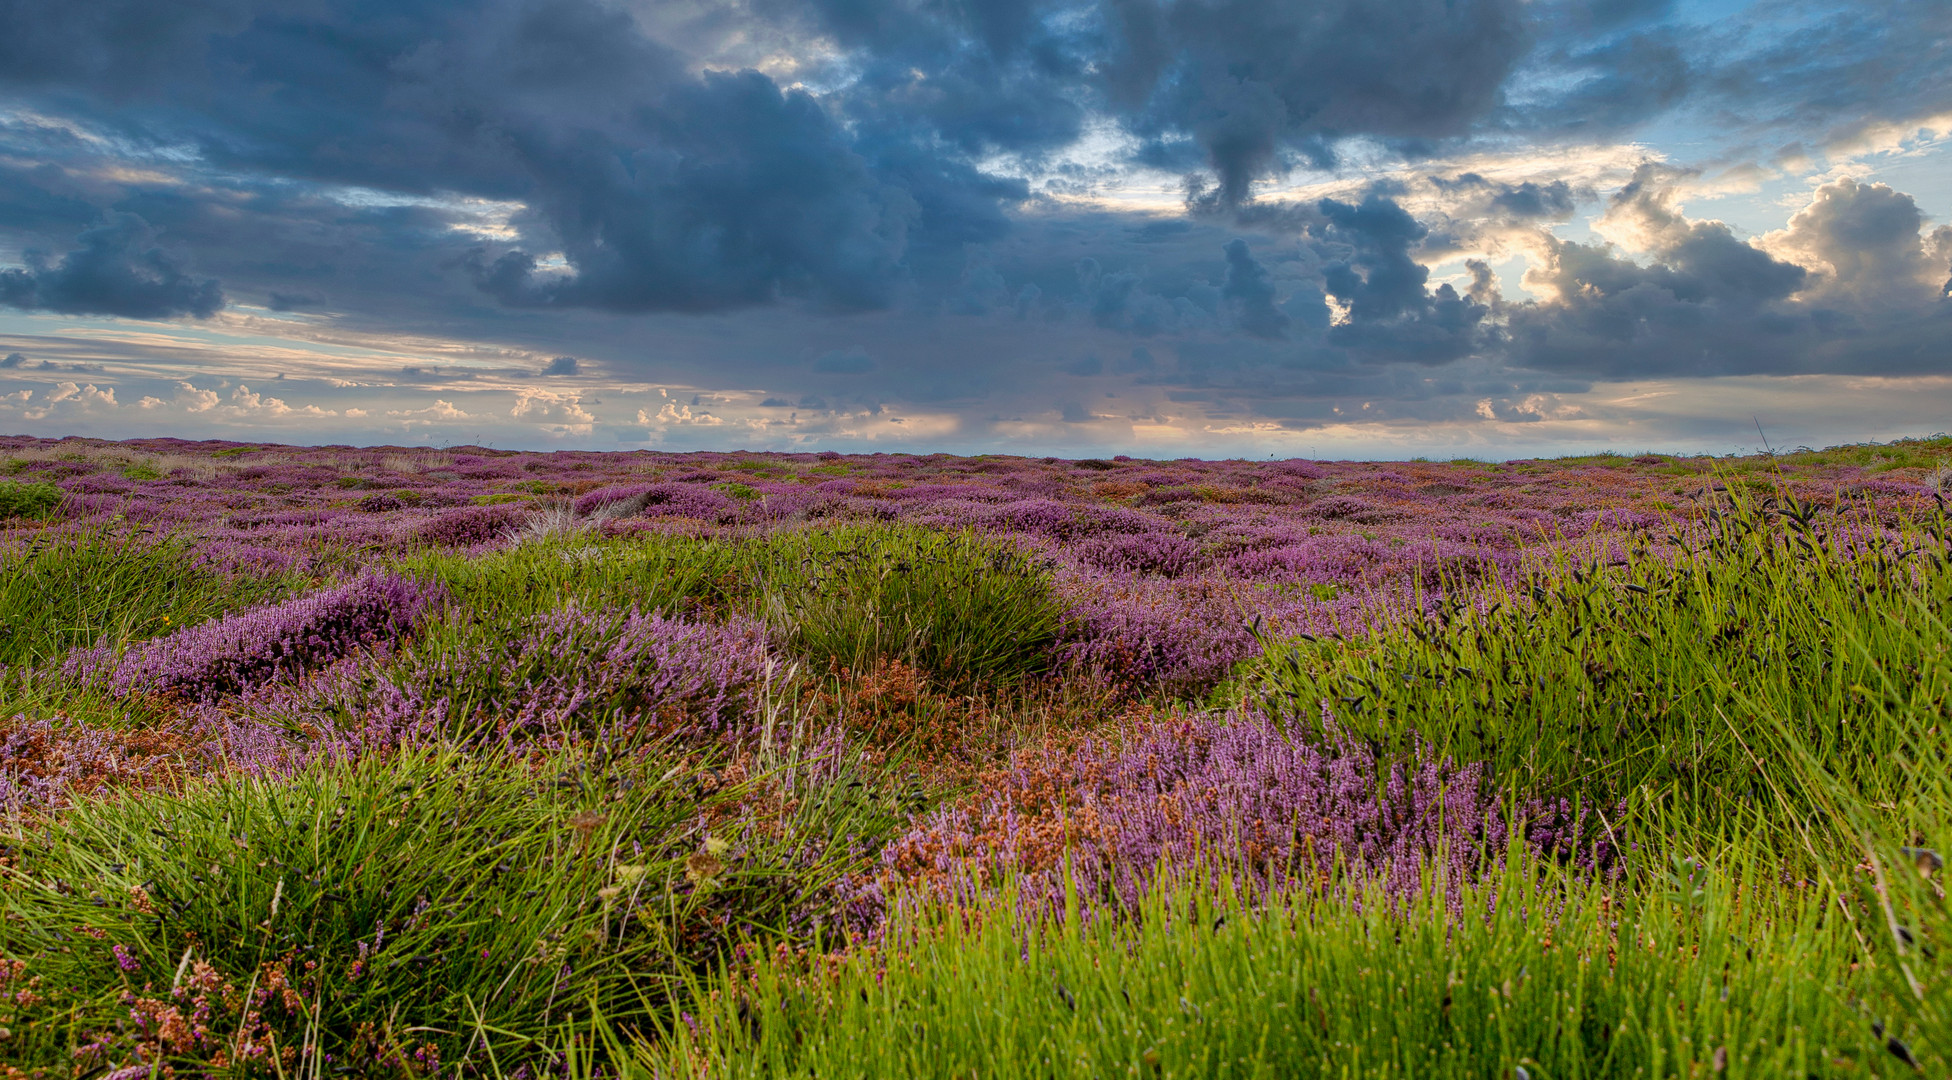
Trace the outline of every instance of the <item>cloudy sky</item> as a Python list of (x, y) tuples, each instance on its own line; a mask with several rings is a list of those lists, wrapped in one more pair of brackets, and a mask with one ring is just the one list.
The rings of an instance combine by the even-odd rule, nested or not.
[(1952, 6), (1936, 0), (511, 0), (0, 0), (0, 432), (515, 447), (901, 449), (1164, 456), (1514, 456), (1595, 449), (1735, 450), (1855, 441), (1952, 430)]

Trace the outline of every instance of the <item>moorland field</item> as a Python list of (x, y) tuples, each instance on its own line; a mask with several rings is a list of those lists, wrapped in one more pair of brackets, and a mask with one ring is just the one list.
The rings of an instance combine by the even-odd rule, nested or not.
[(1146, 1077), (1792, 1077), (1952, 1075), (1952, 975), (1943, 860), (1951, 814), (1952, 437), (1737, 458), (1618, 456), (1499, 462), (1144, 461), (888, 454), (514, 452), (0, 437), (0, 1077)]

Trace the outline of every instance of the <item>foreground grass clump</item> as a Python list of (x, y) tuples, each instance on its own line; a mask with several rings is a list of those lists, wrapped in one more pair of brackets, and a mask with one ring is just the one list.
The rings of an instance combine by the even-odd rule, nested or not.
[(966, 532), (948, 534), (912, 527), (859, 527), (776, 536), (767, 551), (765, 604), (767, 620), (780, 629), (787, 647), (821, 666), (866, 671), (878, 660), (899, 660), (920, 667), (948, 689), (966, 691), (1015, 683), (1048, 670), (1065, 617), (1048, 570), (1012, 545)]
[(1349, 641), (1271, 641), (1266, 657), (1248, 673), (1244, 688), (1318, 738), (1327, 736), (1315, 703), (1327, 701), (1336, 732), (1400, 750), (1422, 744), (1460, 760), (1488, 762), (1495, 773), (1530, 791), (1580, 798), (1610, 814), (1615, 804), (1630, 804), (1634, 816), (1664, 820), (1664, 808), (1677, 808), (1686, 822), (1709, 828), (1788, 827), (1814, 809), (1813, 792), (1764, 756), (1780, 735), (1791, 739), (1869, 803), (1895, 805), (1909, 794), (1898, 765), (1907, 729), (1889, 721), (1892, 707), (1952, 720), (1952, 637), (1944, 613), (1952, 608), (1952, 538), (1942, 517), (1889, 534), (1840, 521), (1816, 507), (1745, 508), (1720, 520), (1708, 537), (1665, 552), (1642, 549), (1621, 566), (1574, 568), (1523, 593), (1495, 594), (1490, 602), (1446, 604), (1436, 622), (1412, 622)]
[(69, 1067), (164, 1065), (228, 1075), (298, 1069), (315, 1076), (335, 1065), (365, 1075), (421, 1074), (533, 1059), (561, 1025), (594, 1009), (627, 1027), (639, 1024), (667, 998), (677, 977), (714, 957), (731, 935), (805, 933), (821, 915), (823, 889), (848, 856), (829, 839), (879, 827), (856, 784), (844, 801), (801, 786), (797, 803), (756, 826), (748, 808), (767, 797), (768, 778), (737, 779), (668, 752), (615, 754), (615, 749), (527, 756), (427, 751), (307, 770), (289, 779), (226, 780), (173, 795), (79, 803), (58, 819), (17, 826), (0, 851), (0, 978), (10, 996), (4, 1057), (12, 1063)]
[(1827, 929), (1824, 896), (1774, 888), (1766, 864), (1680, 865), (1653, 889), (1625, 897), (1516, 856), (1502, 878), (1467, 890), (1464, 918), (1450, 918), (1441, 895), (1428, 894), (1400, 908), (1378, 893), (1287, 894), (1261, 902), (1215, 893), (1213, 883), (1160, 892), (1130, 919), (1026, 921), (1011, 901), (960, 911), (933, 910), (874, 952), (855, 952), (834, 967), (779, 953), (699, 987), (665, 1044), (638, 1046), (639, 1076), (741, 1077), (1039, 1076), (1196, 1078), (1322, 1076), (1539, 1077), (1727, 1076), (1758, 1077), (1885, 1073), (1894, 1060), (1845, 996), (1868, 994), (1857, 1006), (1884, 1016), (1891, 1004), (1849, 969), (1855, 951), (1848, 933)]
[(0, 667), (52, 660), (70, 649), (105, 645), (115, 652), (128, 644), (288, 595), (302, 583), (291, 575), (226, 573), (197, 558), (193, 543), (183, 538), (155, 541), (125, 534), (97, 532), (58, 536), (23, 548), (0, 552)]

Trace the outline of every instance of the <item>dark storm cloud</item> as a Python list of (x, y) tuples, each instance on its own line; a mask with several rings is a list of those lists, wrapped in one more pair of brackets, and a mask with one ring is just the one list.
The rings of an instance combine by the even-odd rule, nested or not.
[(275, 311), (284, 312), (301, 311), (319, 306), (322, 300), (314, 294), (285, 292), (274, 290), (267, 291), (266, 306)]
[(1909, 0), (1822, 5), (1787, 2), (1756, 2), (1716, 22), (1692, 20), (1663, 4), (1616, 4), (1538, 4), (1532, 24), (1538, 44), (1519, 69), (1517, 82), (1528, 86), (1487, 122), (1515, 133), (1592, 138), (1615, 137), (1671, 110), (1712, 126), (1727, 140), (1746, 139), (1757, 143), (1848, 141), (1870, 126), (1916, 122), (1952, 109), (1952, 63), (1947, 62), (1946, 43), (1952, 39), (1952, 5)]
[(1235, 325), (1247, 333), (1264, 338), (1281, 338), (1290, 318), (1275, 306), (1275, 289), (1265, 268), (1254, 260), (1245, 241), (1237, 238), (1226, 243), (1227, 275), (1221, 293), (1232, 305)]
[(1239, 204), (1250, 195), (1249, 185), (1293, 156), (1320, 164), (1334, 160), (1333, 139), (1358, 134), (1388, 139), (1427, 140), (1461, 135), (1502, 102), (1502, 84), (1529, 47), (1523, 4), (1516, 0), (1398, 0), (1392, 3), (1328, 0), (1276, 4), (1251, 0), (1114, 0), (1107, 9), (1114, 50), (1104, 76), (1107, 98), (1127, 115), (1135, 131), (1160, 143), (1179, 132), (1193, 135), (1218, 177), (1217, 198), (1224, 205)]
[(833, 350), (819, 356), (813, 361), (812, 370), (817, 373), (834, 374), (863, 374), (874, 371), (878, 366), (863, 348), (854, 347), (843, 350)]
[[(138, 146), (191, 147), (210, 165), (240, 173), (431, 195), (448, 192), (522, 201), (522, 242), (464, 261), (479, 288), (512, 308), (593, 307), (625, 312), (710, 311), (797, 298), (837, 312), (889, 306), (911, 287), (938, 294), (963, 267), (962, 245), (991, 242), (1011, 229), (1007, 210), (1029, 196), (1022, 181), (978, 171), (976, 157), (997, 150), (1036, 157), (1077, 140), (1089, 110), (1107, 110), (1152, 142), (1192, 139), (1202, 147), (1227, 202), (1293, 152), (1322, 158), (1338, 135), (1428, 138), (1462, 134), (1497, 101), (1501, 82), (1526, 43), (1517, 0), (1265, 3), (925, 4), (860, 0), (787, 0), (755, 6), (753, 14), (840, 45), (821, 103), (754, 72), (697, 75), (687, 56), (647, 36), (629, 14), (593, 0), (302, 0), (150, 6), (94, 0), (51, 6), (14, 1), (0, 12), (0, 82), (24, 99), (118, 130)], [(1133, 315), (1140, 326), (1163, 326), (1169, 311)], [(557, 272), (542, 257), (555, 249), (568, 265)]]
[[(1252, 185), (1298, 164), (1349, 166), (1351, 141), (1392, 159), (1612, 136), (1677, 109), (1739, 132), (1803, 125), (1815, 132), (1948, 110), (1945, 5), (1805, 9), (1799, 31), (1773, 6), (1711, 29), (1684, 25), (1665, 0), (775, 0), (630, 8), (609, 0), (186, 0), (182, 3), (0, 0), (0, 247), (50, 252), (0, 272), (0, 303), (56, 312), (203, 316), (230, 300), (349, 329), (475, 339), (500, 373), (642, 376), (651, 335), (660, 383), (753, 387), (770, 408), (848, 408), (833, 388), (971, 410), (988, 394), (1021, 398), (995, 410), (1083, 422), (1112, 380), (1313, 424), (1336, 398), (1374, 400), (1376, 413), (1453, 417), (1482, 395), (1505, 418), (1541, 417), (1509, 403), (1608, 377), (1697, 372), (1905, 372), (1943, 368), (1952, 238), (1920, 240), (1924, 219), (1907, 195), (1876, 185), (1832, 186), (1768, 248), (1675, 210), (1664, 173), (1638, 177), (1607, 211), (1650, 237), (1644, 248), (1541, 239), (1540, 303), (1500, 296), (1489, 266), (1472, 264), (1468, 283), (1433, 282), (1431, 268), (1483, 239), (1536, 234), (1601, 197), (1566, 181), (1445, 174), (1338, 200), (1256, 205)], [(1136, 160), (1193, 174), (1194, 215), (1171, 219), (1081, 209), (1057, 196), (1096, 193), (1132, 163), (1079, 165), (1060, 152), (1096, 132), (1129, 138)]]
[(116, 212), (80, 234), (78, 247), (52, 262), (46, 252), (30, 250), (25, 253), (25, 267), (0, 268), (0, 305), (73, 314), (100, 314), (139, 318), (166, 318), (184, 315), (207, 319), (226, 304), (217, 280), (190, 275), (177, 258), (158, 246), (154, 230), (140, 216)]
[(88, 20), (60, 19), (52, 30), (40, 5), (7, 12), (7, 23), (34, 24), (41, 36), (74, 36), (68, 61), (17, 67), (5, 76), (25, 98), (80, 100), (95, 121), (135, 128), (147, 141), (188, 141), (215, 166), (424, 194), (447, 191), (524, 201), (523, 229), (535, 244), (559, 247), (570, 264), (569, 274), (537, 274), (529, 246), (483, 254), (474, 264), (479, 285), (512, 306), (595, 306), (619, 311), (712, 310), (796, 296), (840, 310), (885, 306), (906, 276), (903, 260), (913, 238), (940, 234), (948, 244), (1006, 228), (997, 202), (1023, 197), (1022, 184), (985, 177), (953, 161), (931, 161), (889, 135), (860, 143), (804, 92), (785, 92), (759, 73), (690, 75), (683, 59), (639, 33), (627, 14), (587, 0), (514, 0), (489, 4), (329, 2), (259, 6), (249, 20), (185, 17), (201, 45), (130, 66), (141, 100), (92, 93), (92, 43), (119, 47), (148, 25), (139, 8), (103, 8)]
[[(1262, 206), (1237, 218), (1295, 231), (1294, 245), (1275, 262), (1255, 257), (1270, 241), (1222, 240), (1211, 226), (1171, 231), (1181, 266), (1204, 244), (1220, 247), (1221, 265), (1170, 282), (1168, 273), (1109, 269), (1092, 259), (1081, 264), (1073, 316), (1097, 328), (1148, 337), (1173, 361), (1140, 379), (1163, 387), (1250, 390), (1261, 398), (1382, 391), (1361, 371), (1395, 371), (1406, 386), (1434, 376), (1405, 374), (1468, 363), (1554, 374), (1514, 375), (1532, 394), (1546, 381), (1681, 375), (1822, 373), (1896, 375), (1944, 369), (1944, 344), (1952, 339), (1952, 304), (1941, 299), (1941, 280), (1952, 267), (1952, 226), (1921, 235), (1926, 220), (1910, 197), (1887, 186), (1844, 180), (1822, 187), (1766, 249), (1736, 236), (1724, 222), (1689, 219), (1676, 206), (1675, 186), (1687, 173), (1649, 164), (1609, 198), (1604, 221), (1640, 241), (1636, 252), (1536, 233), (1545, 255), (1530, 281), (1554, 296), (1540, 301), (1506, 299), (1489, 265), (1471, 259), (1468, 283), (1431, 283), (1429, 246), (1449, 244), (1392, 197), (1375, 191), (1356, 203), (1327, 199), (1308, 205)], [(1522, 223), (1560, 215), (1574, 197), (1563, 185), (1497, 185), (1472, 177), (1446, 182), (1499, 221)], [(1132, 314), (1150, 307), (1194, 313), (1217, 297), (1227, 316), (1140, 329)], [(1127, 242), (1153, 233), (1127, 229)]]
[(799, 295), (841, 311), (885, 306), (901, 274), (902, 256), (918, 207), (905, 190), (877, 180), (818, 104), (805, 93), (783, 93), (762, 74), (712, 75), (673, 94), (654, 146), (628, 154), (612, 141), (584, 132), (566, 138), (535, 133), (520, 149), (539, 181), (531, 203), (552, 226), (575, 273), (566, 277), (537, 277), (533, 256), (513, 251), (483, 266), (479, 284), (506, 304), (596, 306), (618, 311), (711, 310)]
[(1256, 0), (1110, 0), (1082, 3), (1042, 3), (1032, 0), (956, 5), (889, 0), (777, 0), (759, 8), (772, 17), (823, 32), (848, 51), (852, 85), (835, 95), (852, 118), (886, 128), (924, 131), (968, 155), (998, 150), (1035, 156), (1068, 145), (1082, 133), (1089, 106), (1118, 117), (1143, 140), (1142, 160), (1176, 170), (1207, 166), (1218, 175), (1217, 199), (1228, 206), (1245, 200), (1251, 182), (1283, 167), (1289, 158), (1329, 162), (1335, 139), (1352, 134), (1421, 141), (1461, 135), (1501, 103), (1501, 86), (1531, 44), (1520, 0), (1314, 0), (1279, 4)]
[(1846, 136), (1866, 124), (1916, 121), (1952, 108), (1952, 5), (1914, 0), (1872, 0), (1812, 10), (1788, 5), (1759, 5), (1741, 18), (1735, 28), (1702, 44), (1716, 51), (1703, 78), (1707, 106), (1716, 110), (1720, 121), (1745, 127), (1767, 125), (1796, 133), (1800, 137)]
[[(670, 22), (589, 0), (198, 0), (165, 6), (106, 0), (52, 4), (3, 0), (0, 20), (0, 88), (46, 112), (71, 114), (115, 132), (133, 151), (193, 149), (202, 161), (238, 175), (519, 200), (521, 242), (452, 261), (483, 291), (509, 307), (701, 312), (798, 299), (833, 312), (888, 307), (914, 288), (925, 299), (954, 295), (968, 246), (1005, 237), (1028, 187), (975, 166), (996, 150), (1034, 159), (1076, 141), (1093, 111), (1112, 117), (1158, 154), (1215, 172), (1214, 204), (1242, 203), (1252, 182), (1299, 160), (1329, 162), (1344, 136), (1368, 136), (1415, 149), (1496, 125), (1562, 127), (1572, 115), (1603, 127), (1664, 107), (1697, 83), (1660, 72), (1678, 45), (1663, 4), (1634, 0), (1526, 5), (1518, 0), (1120, 0), (949, 5), (905, 0), (771, 0), (713, 11), (723, 35), (761, 34), (788, 44), (819, 34), (841, 51), (809, 68), (821, 99), (754, 72), (698, 74), (698, 59), (646, 33)], [(49, 176), (30, 182), (17, 173), (0, 179), (0, 223), (28, 230), (59, 217), (74, 225), (109, 205)], [(1159, 333), (1189, 313), (1122, 306), (1125, 268), (1110, 268), (1094, 308), (1100, 321)], [(1835, 18), (1819, 27), (1859, 69), (1898, 43), (1863, 19)], [(1524, 183), (1490, 197), (1507, 216), (1559, 219), (1567, 192)], [(1506, 108), (1509, 77), (1527, 62), (1558, 75), (1567, 88)], [(1944, 19), (1909, 6), (1902, 19), (1922, 31)], [(73, 134), (52, 126), (30, 137), (54, 143)], [(309, 294), (290, 282), (275, 289), (284, 298)]]
[(19, 352), (12, 352), (0, 360), (0, 369), (18, 369), (26, 362), (27, 358)]
[(1511, 109), (1506, 122), (1520, 130), (1545, 131), (1576, 138), (1606, 138), (1627, 130), (1683, 102), (1699, 85), (1698, 59), (1690, 53), (1687, 32), (1674, 27), (1658, 26), (1594, 39), (1583, 37), (1545, 48), (1533, 61), (1535, 66), (1550, 73), (1559, 90)]
[(67, 3), (43, 3), (36, 0), (0, 0), (0, 82), (25, 85), (88, 84), (119, 96), (136, 92), (177, 76), (185, 59), (199, 59), (208, 36), (238, 30), (265, 6), (245, 0), (175, 0), (169, 3), (152, 3), (147, 0), (95, 0)]
[(1425, 286), (1430, 272), (1413, 258), (1412, 251), (1428, 230), (1393, 200), (1373, 193), (1357, 205), (1326, 198), (1317, 205), (1323, 222), (1316, 231), (1321, 247), (1340, 256), (1323, 271), (1328, 292), (1348, 307), (1350, 323), (1374, 323), (1392, 321), (1413, 313), (1427, 302)]

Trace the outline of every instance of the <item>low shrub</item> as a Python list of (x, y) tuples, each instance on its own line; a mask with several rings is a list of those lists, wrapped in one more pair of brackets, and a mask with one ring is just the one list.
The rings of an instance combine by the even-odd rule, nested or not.
[(1332, 746), (1297, 742), (1256, 713), (1213, 713), (1150, 724), (1058, 751), (1042, 748), (1018, 752), (1009, 766), (985, 776), (973, 801), (935, 810), (883, 851), (884, 874), (866, 900), (897, 884), (953, 899), (1013, 878), (1027, 909), (1060, 914), (1068, 901), (1086, 910), (1136, 910), (1163, 873), (1207, 872), (1257, 892), (1309, 887), (1334, 878), (1377, 882), (1399, 900), (1433, 891), (1456, 907), (1465, 886), (1497, 868), (1511, 841), (1591, 870), (1607, 870), (1617, 857), (1594, 817), (1534, 800), (1512, 807), (1477, 764), (1461, 765), (1422, 754), (1401, 761), (1379, 762), (1365, 745)]
[[(205, 703), (322, 666), (361, 649), (394, 643), (412, 631), (444, 599), (438, 585), (392, 575), (370, 575), (345, 585), (278, 605), (226, 617), (175, 632), (129, 651), (106, 672), (109, 685), (121, 693), (151, 693)], [(113, 658), (98, 650), (72, 656), (65, 666), (75, 675), (86, 676)]]
[(348, 669), (291, 689), (280, 688), (249, 703), (254, 714), (291, 731), (369, 749), (436, 735), (471, 744), (557, 739), (599, 732), (654, 729), (668, 734), (719, 735), (741, 727), (768, 672), (763, 630), (755, 621), (736, 618), (727, 624), (688, 621), (630, 610), (568, 607), (503, 623), (464, 617), (437, 624), (377, 670)]
[(51, 518), (67, 497), (60, 488), (49, 482), (24, 482), (0, 479), (0, 520), (15, 518), (42, 520)]
[(497, 540), (514, 532), (521, 527), (525, 516), (519, 507), (511, 505), (482, 505), (447, 511), (423, 523), (414, 530), (413, 539), (419, 543), (441, 547), (468, 547)]

